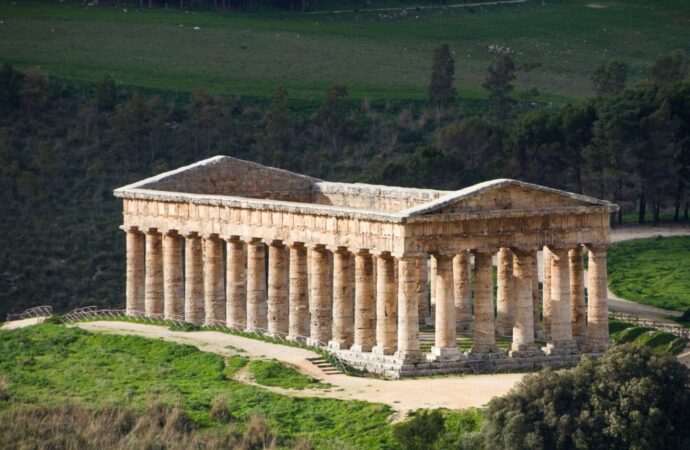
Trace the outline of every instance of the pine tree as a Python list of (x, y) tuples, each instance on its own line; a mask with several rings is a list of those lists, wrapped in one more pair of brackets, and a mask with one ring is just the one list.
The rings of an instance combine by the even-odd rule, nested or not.
[(431, 76), (428, 94), (430, 104), (435, 107), (441, 109), (445, 109), (450, 107), (455, 103), (457, 94), (456, 90), (453, 86), (454, 81), (455, 63), (447, 44), (443, 44), (434, 51)]
[(608, 64), (598, 66), (591, 78), (594, 85), (595, 90), (598, 95), (603, 96), (617, 94), (624, 90), (627, 79), (628, 65), (622, 61), (614, 59), (608, 62)]
[(685, 53), (682, 49), (677, 49), (669, 54), (661, 57), (656, 60), (652, 69), (652, 79), (655, 84), (659, 86), (667, 86), (682, 80), (687, 77), (690, 70), (690, 61)]
[(278, 164), (288, 147), (293, 131), (292, 124), (290, 120), (288, 102), (288, 93), (282, 85), (278, 85), (275, 90), (273, 96), (272, 101), (264, 117), (266, 125), (266, 143), (272, 153), (273, 164)]
[(489, 91), (489, 95), (494, 115), (499, 122), (505, 122), (510, 112), (513, 101), (508, 94), (515, 88), (512, 83), (515, 79), (515, 63), (511, 57), (506, 54), (501, 57), (495, 65), (489, 66), (487, 76), (482, 86)]

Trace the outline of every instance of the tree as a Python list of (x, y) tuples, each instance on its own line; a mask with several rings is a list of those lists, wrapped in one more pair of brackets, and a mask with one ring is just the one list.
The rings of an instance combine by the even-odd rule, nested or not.
[(272, 101), (264, 117), (266, 125), (266, 142), (273, 155), (273, 164), (277, 164), (282, 154), (283, 155), (289, 144), (293, 131), (289, 113), (288, 100), (287, 92), (282, 85), (278, 85), (275, 90), (273, 96)]
[(332, 149), (334, 152), (339, 153), (344, 143), (343, 142), (349, 126), (347, 119), (347, 115), (349, 104), (347, 100), (347, 87), (340, 85), (334, 85), (327, 90), (324, 101), (319, 108), (316, 114), (316, 119), (325, 133), (330, 136)]
[(512, 83), (515, 79), (515, 64), (512, 58), (508, 55), (504, 53), (495, 65), (489, 66), (487, 70), (487, 77), (482, 85), (488, 92), (494, 115), (499, 122), (505, 122), (510, 112), (513, 101), (508, 94), (515, 88)]
[(581, 448), (596, 449), (686, 449), (690, 443), (690, 395), (688, 370), (672, 356), (654, 354), (649, 347), (628, 344), (614, 347), (599, 359), (585, 358), (573, 369), (557, 371), (546, 370), (526, 378), (508, 395), (492, 400), (489, 404), (484, 426), (486, 448), (501, 449), (526, 449), (543, 448), (556, 450)]
[(435, 443), (445, 431), (445, 419), (440, 411), (436, 409), (434, 410), (423, 410), (416, 412), (412, 418), (395, 426), (394, 431), (395, 438), (399, 442), (403, 449), (410, 450), (430, 450), (436, 448)]
[(686, 78), (690, 70), (690, 61), (685, 53), (682, 49), (677, 49), (669, 54), (661, 57), (656, 60), (652, 68), (652, 81), (659, 86), (667, 86), (680, 81)]
[(599, 65), (592, 75), (591, 79), (594, 85), (595, 92), (600, 96), (604, 96), (608, 95), (617, 94), (624, 90), (627, 78), (628, 65), (620, 60), (612, 59), (605, 65)]
[(18, 108), (21, 104), (21, 96), (20, 92), (24, 75), (20, 72), (14, 70), (10, 64), (5, 63), (0, 70), (0, 117), (6, 116), (12, 111)]
[(443, 44), (435, 49), (432, 64), (432, 71), (429, 85), (428, 94), (429, 103), (433, 106), (440, 109), (445, 109), (451, 106), (455, 103), (457, 94), (456, 90), (453, 86), (454, 81), (455, 63), (447, 44)]
[(106, 77), (98, 83), (96, 96), (97, 98), (97, 107), (100, 112), (110, 112), (115, 108), (117, 91), (116, 90), (116, 86), (114, 80), (110, 77)]

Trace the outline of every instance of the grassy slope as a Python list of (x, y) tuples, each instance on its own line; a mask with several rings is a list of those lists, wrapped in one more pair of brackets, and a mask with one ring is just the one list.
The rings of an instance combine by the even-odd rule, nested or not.
[(212, 427), (219, 425), (210, 417), (209, 410), (212, 400), (218, 396), (226, 398), (230, 411), (235, 418), (242, 421), (257, 412), (267, 417), (277, 433), (284, 437), (302, 436), (321, 444), (340, 441), (358, 448), (376, 448), (393, 444), (387, 419), (391, 411), (387, 406), (363, 402), (310, 398), (294, 398), (274, 394), (231, 380), (232, 374), (243, 365), (231, 359), (228, 363), (220, 356), (201, 352), (193, 347), (128, 336), (90, 334), (82, 330), (54, 325), (40, 325), (16, 331), (0, 333), (0, 372), (9, 384), (8, 392), (14, 401), (43, 405), (58, 404), (73, 401), (92, 406), (111, 405), (143, 408), (152, 400), (180, 405), (197, 423)]
[(612, 291), (623, 298), (654, 306), (682, 311), (690, 309), (690, 237), (673, 237), (671, 238), (658, 238), (625, 242), (617, 244), (610, 249), (608, 257), (609, 286)]
[(377, 13), (327, 15), (309, 15), (294, 13), (185, 13), (175, 10), (143, 10), (86, 6), (33, 2), (1, 3), (0, 8), (0, 59), (25, 67), (38, 66), (52, 74), (70, 78), (94, 80), (110, 74), (123, 83), (160, 89), (187, 90), (199, 85), (211, 91), (258, 96), (268, 96), (278, 81), (285, 84), (294, 98), (318, 98), (326, 86), (336, 82), (347, 84), (355, 97), (418, 99), (424, 97), (433, 47), (448, 41), (456, 55), (458, 84), (464, 97), (483, 97), (480, 86), (486, 67), (495, 57), (486, 50), (490, 43), (514, 48), (519, 60), (544, 64), (531, 76), (533, 84), (557, 97), (589, 94), (589, 75), (597, 64), (617, 56), (630, 63), (634, 80), (647, 72), (650, 64), (658, 55), (683, 46), (690, 52), (690, 11), (681, 0), (658, 2), (635, 0), (603, 2), (611, 7), (603, 9), (588, 8), (586, 0), (537, 2), (532, 0), (524, 4), (462, 9), (414, 12), (404, 19), (384, 22)]
[(685, 347), (688, 341), (687, 339), (677, 337), (671, 334), (648, 328), (636, 326), (632, 324), (615, 320), (611, 320), (609, 326), (611, 339), (617, 344), (632, 343), (640, 345), (646, 345), (652, 348), (655, 353), (660, 354), (670, 354), (674, 355), (680, 353)]

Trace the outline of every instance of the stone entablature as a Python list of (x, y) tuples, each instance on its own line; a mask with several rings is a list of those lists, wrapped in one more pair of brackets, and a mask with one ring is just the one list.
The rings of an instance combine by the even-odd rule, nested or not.
[[(416, 364), (423, 373), (434, 373), (434, 363), (449, 371), (464, 359), (476, 360), (476, 355), (504, 355), (495, 346), (496, 326), (501, 333), (512, 332), (511, 357), (544, 359), (578, 352), (578, 346), (596, 352), (607, 344), (605, 248), (609, 241), (609, 214), (618, 207), (605, 201), (512, 180), (492, 180), (457, 191), (445, 191), (329, 182), (228, 157), (216, 157), (117, 189), (114, 195), (123, 198), (124, 229), (127, 233), (127, 309), (134, 314), (165, 314), (198, 323), (203, 321), (308, 339), (315, 344), (330, 343), (331, 349), (354, 361), (370, 361), (378, 355), (390, 374), (390, 354), (400, 362), (400, 375), (409, 375)], [(423, 366), (419, 346), (419, 323), (430, 319), (436, 323), (436, 342)], [(545, 271), (544, 318), (539, 317), (536, 251), (545, 248)], [(473, 331), (476, 343), (469, 357), (461, 355), (456, 344), (456, 329)], [(585, 318), (582, 264), (583, 244), (590, 252), (589, 301)], [(494, 317), (492, 257), (499, 253), (498, 319)], [(550, 341), (543, 350), (535, 348), (534, 339), (543, 333)], [(370, 354), (357, 359), (348, 356), (353, 352)], [(502, 363), (496, 367), (512, 367), (516, 364)], [(474, 270), (474, 287), (469, 281)]]

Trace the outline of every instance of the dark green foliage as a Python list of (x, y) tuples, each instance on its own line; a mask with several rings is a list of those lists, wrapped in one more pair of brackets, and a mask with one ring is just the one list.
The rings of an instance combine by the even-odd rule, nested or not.
[(660, 86), (668, 86), (681, 81), (686, 78), (690, 70), (690, 61), (685, 52), (681, 49), (677, 49), (672, 52), (657, 59), (652, 68), (652, 74), (651, 78), (654, 83)]
[(527, 449), (542, 448), (555, 449), (596, 448), (655, 449), (685, 449), (690, 443), (690, 430), (687, 426), (690, 416), (690, 389), (687, 369), (671, 356), (656, 356), (647, 346), (621, 345), (614, 347), (599, 359), (585, 358), (576, 368), (559, 371), (548, 370), (529, 376), (511, 393), (490, 402), (484, 428), (487, 448), (496, 449)]
[(602, 96), (607, 95), (618, 94), (624, 90), (627, 79), (628, 69), (628, 65), (620, 60), (614, 59), (605, 64), (599, 65), (594, 72), (591, 77), (594, 87), (596, 93)]
[(21, 100), (20, 90), (24, 76), (24, 74), (18, 71), (14, 70), (10, 64), (5, 63), (0, 70), (0, 117), (6, 116), (12, 111), (20, 106)]
[(443, 44), (434, 50), (431, 74), (428, 91), (428, 100), (430, 105), (437, 108), (444, 109), (453, 106), (456, 100), (457, 92), (454, 87), (455, 61), (450, 51), (448, 44)]
[(106, 77), (98, 83), (96, 97), (98, 110), (101, 112), (108, 112), (113, 110), (117, 101), (117, 91), (115, 83), (113, 79), (109, 77)]
[(440, 410), (423, 410), (418, 412), (406, 421), (397, 425), (394, 430), (394, 436), (403, 449), (412, 450), (421, 450), (434, 449), (436, 441), (440, 438), (445, 429), (445, 419)]
[(504, 53), (495, 64), (488, 67), (487, 71), (487, 75), (482, 87), (488, 91), (493, 114), (496, 119), (500, 122), (505, 122), (508, 118), (514, 103), (514, 100), (509, 95), (514, 88), (513, 82), (515, 79), (515, 63), (510, 55)]

